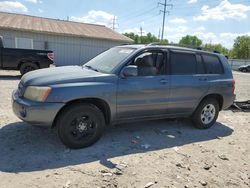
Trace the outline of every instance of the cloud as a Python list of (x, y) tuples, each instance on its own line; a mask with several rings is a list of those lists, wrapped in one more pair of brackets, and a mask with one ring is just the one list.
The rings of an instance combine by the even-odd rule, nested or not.
[(24, 0), (28, 2), (37, 4), (38, 3), (42, 3), (42, 0)]
[(238, 36), (249, 35), (250, 37), (250, 32), (246, 33), (221, 33), (217, 34), (210, 32), (205, 32), (199, 31), (201, 32), (194, 32), (193, 34), (195, 35), (203, 41), (203, 44), (208, 43), (217, 44), (221, 44), (229, 49), (233, 47), (234, 41)]
[(241, 36), (246, 35), (250, 36), (250, 32), (246, 33), (220, 33), (220, 34), (219, 36), (222, 41), (222, 43), (223, 41), (225, 46), (229, 46), (230, 48), (233, 47), (234, 41), (238, 36)]
[(184, 24), (188, 22), (184, 19), (182, 18), (175, 18), (171, 20), (169, 20), (169, 23), (180, 24)]
[(39, 8), (38, 11), (39, 13), (43, 13), (45, 11)]
[(176, 43), (178, 43), (180, 39), (184, 36), (188, 34), (189, 30), (190, 29), (186, 26), (182, 26), (184, 25), (180, 26), (166, 26), (164, 31), (165, 37), (163, 38), (167, 38), (170, 41)]
[(74, 21), (87, 23), (103, 25), (107, 26), (111, 25), (112, 21), (112, 20), (114, 17), (114, 15), (104, 11), (100, 11), (92, 10), (91, 11), (90, 10), (86, 16), (78, 17), (76, 17), (72, 16), (71, 19), (72, 20)]
[(201, 39), (202, 39), (203, 43), (220, 43), (216, 41), (218, 40), (218, 38), (216, 34), (212, 32), (197, 31), (192, 34), (196, 36)]
[(207, 29), (203, 26), (201, 26), (197, 28), (194, 30), (201, 31), (205, 31)]
[(250, 11), (250, 6), (248, 6), (241, 4), (233, 4), (231, 3), (227, 0), (223, 0), (219, 5), (213, 8), (211, 8), (207, 5), (205, 5), (201, 8), (202, 14), (198, 16), (193, 17), (193, 20), (196, 21), (205, 21), (209, 19), (220, 20), (224, 20), (228, 18), (238, 20), (247, 18), (247, 12)]
[(28, 12), (28, 8), (21, 3), (17, 1), (4, 1), (0, 2), (0, 11), (7, 12)]
[(176, 27), (166, 26), (165, 28), (165, 32), (170, 33), (181, 33), (179, 34), (186, 33), (188, 31), (188, 27), (184, 26), (180, 26)]
[(189, 4), (197, 3), (199, 1), (197, 0), (189, 0), (188, 3)]
[(229, 49), (233, 47), (234, 41), (238, 36), (247, 35), (249, 35), (250, 37), (250, 32), (246, 33), (229, 33), (231, 32), (225, 33), (218, 33), (218, 34), (211, 32), (207, 32), (205, 27), (203, 26), (198, 27), (193, 29), (185, 26), (175, 27), (169, 27), (169, 26), (165, 28), (165, 38), (166, 38), (170, 41), (176, 43), (178, 43), (181, 38), (187, 35), (194, 35), (201, 39), (203, 42), (203, 44), (209, 43), (216, 44), (221, 44)]

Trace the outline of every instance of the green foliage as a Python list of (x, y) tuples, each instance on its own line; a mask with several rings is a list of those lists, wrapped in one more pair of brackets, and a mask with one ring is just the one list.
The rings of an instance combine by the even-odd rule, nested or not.
[[(237, 37), (234, 43), (234, 46), (232, 50), (230, 50), (220, 44), (208, 44), (202, 45), (202, 41), (196, 36), (186, 35), (184, 38), (183, 36), (179, 42), (179, 45), (189, 47), (194, 47), (196, 48), (202, 46), (206, 50), (213, 51), (215, 50), (230, 58), (243, 59), (250, 59), (250, 36), (241, 36)], [(156, 42), (157, 43), (168, 44), (168, 40), (161, 41), (154, 35), (150, 33), (149, 33), (145, 36), (140, 37), (139, 35), (132, 33), (125, 33), (124, 35), (134, 40), (136, 45), (137, 44), (147, 44)]]
[(239, 38), (238, 36), (234, 42), (234, 46), (232, 52), (231, 50), (231, 54), (232, 58), (243, 59), (250, 59), (250, 36), (239, 36)]
[(184, 38), (183, 36), (179, 42), (180, 45), (188, 46), (193, 47), (200, 47), (202, 43), (202, 41), (196, 36), (186, 35)]
[(150, 33), (146, 33), (148, 34), (146, 36), (142, 36), (142, 37), (134, 33), (125, 33), (124, 35), (132, 39), (133, 41), (134, 39), (135, 44), (148, 44), (152, 43), (157, 42), (164, 44), (168, 44), (168, 40), (161, 41), (160, 39), (159, 39), (154, 35)]
[(213, 51), (217, 51), (226, 56), (229, 56), (230, 55), (230, 51), (225, 47), (220, 44), (205, 44), (204, 46), (204, 50)]

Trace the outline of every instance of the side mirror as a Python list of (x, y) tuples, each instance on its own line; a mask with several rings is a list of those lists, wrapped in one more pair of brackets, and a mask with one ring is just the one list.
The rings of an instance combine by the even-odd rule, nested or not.
[(133, 65), (129, 65), (129, 66), (124, 67), (122, 71), (122, 76), (125, 77), (134, 77), (138, 75), (138, 70), (137, 66)]

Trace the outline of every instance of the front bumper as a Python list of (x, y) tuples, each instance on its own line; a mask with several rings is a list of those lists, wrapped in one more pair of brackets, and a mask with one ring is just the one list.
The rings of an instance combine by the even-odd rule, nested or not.
[(60, 109), (64, 106), (64, 103), (55, 103), (35, 102), (31, 101), (19, 96), (17, 91), (14, 91), (12, 95), (12, 107), (13, 111), (17, 117), (24, 121), (34, 125), (45, 126), (50, 126), (52, 125), (55, 118)]

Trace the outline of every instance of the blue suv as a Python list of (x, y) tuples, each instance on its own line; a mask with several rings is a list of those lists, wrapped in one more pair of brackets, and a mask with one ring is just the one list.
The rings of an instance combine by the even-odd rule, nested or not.
[(231, 106), (235, 98), (234, 92), (235, 84), (230, 67), (226, 58), (221, 54), (204, 51), (178, 47), (169, 46), (147, 45), (125, 45), (112, 48), (102, 53), (94, 58), (84, 65), (78, 66), (60, 67), (34, 71), (23, 76), (20, 82), (17, 90), (13, 92), (13, 111), (19, 118), (34, 125), (56, 127), (60, 138), (65, 145), (71, 148), (81, 148), (89, 146), (96, 142), (101, 136), (105, 126), (108, 125), (137, 120), (186, 117), (193, 120), (195, 127), (202, 129), (207, 129), (214, 125), (220, 111)]

